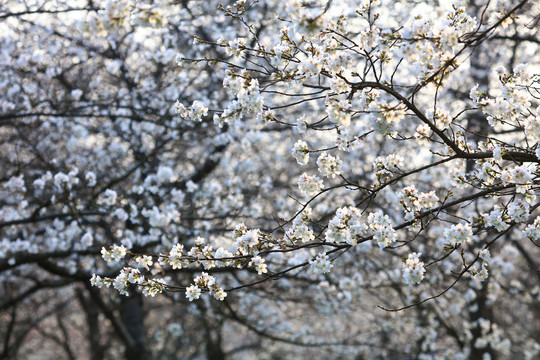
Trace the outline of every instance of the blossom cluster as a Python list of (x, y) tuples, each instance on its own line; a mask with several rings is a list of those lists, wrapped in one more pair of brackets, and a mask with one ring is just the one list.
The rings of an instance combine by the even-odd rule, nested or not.
[(248, 73), (244, 72), (238, 74), (230, 70), (224, 80), (223, 85), (236, 97), (223, 112), (219, 117), (218, 113), (214, 115), (214, 122), (220, 126), (225, 123), (229, 123), (233, 124), (247, 116), (253, 116), (262, 119), (266, 117), (262, 116), (264, 100), (261, 94), (258, 80), (251, 77)]
[(247, 255), (248, 254), (254, 254), (259, 243), (260, 231), (256, 229), (249, 230), (244, 224), (239, 224), (235, 227), (234, 234), (234, 238), (236, 242), (237, 250), (239, 253)]
[(260, 275), (261, 275), (268, 272), (267, 267), (266, 263), (265, 265), (265, 260), (259, 256), (254, 256), (249, 263), (249, 266), (251, 266), (255, 268), (259, 276)]
[(361, 221), (361, 211), (354, 207), (343, 207), (345, 208), (340, 208), (336, 211), (336, 215), (328, 222), (328, 229), (326, 233), (326, 240), (330, 242), (337, 243), (344, 242), (351, 245), (356, 245), (358, 240), (365, 235), (368, 229), (367, 225)]
[(529, 187), (530, 189), (530, 184), (532, 180), (532, 175), (527, 167), (521, 166), (517, 166), (512, 169), (506, 169), (502, 172), (500, 176), (501, 180), (507, 183), (512, 183), (517, 185), (516, 190), (517, 192), (524, 193)]
[(521, 199), (517, 199), (507, 204), (507, 214), (511, 221), (518, 223), (526, 222), (528, 220), (530, 205), (525, 200)]
[(302, 140), (298, 140), (294, 145), (294, 146), (292, 150), (292, 156), (297, 160), (298, 164), (302, 165), (306, 165), (308, 163), (309, 159), (309, 152), (307, 144), (303, 141)]
[(95, 13), (92, 11), (85, 21), (85, 27), (87, 31), (101, 35), (127, 28), (129, 24), (141, 26), (157, 27), (161, 27), (167, 24), (166, 10), (162, 7), (167, 3), (163, 1), (157, 1), (150, 3), (142, 3), (130, 0), (107, 0), (103, 9)]
[(439, 199), (435, 193), (435, 191), (431, 191), (428, 193), (419, 192), (413, 184), (402, 189), (399, 195), (399, 199), (401, 204), (403, 205), (407, 212), (414, 212), (419, 211), (426, 208), (431, 208), (435, 206), (439, 200)]
[(388, 180), (392, 177), (394, 173), (398, 172), (400, 168), (404, 163), (404, 159), (401, 155), (397, 154), (391, 154), (385, 157), (377, 157), (373, 163), (373, 166), (375, 170), (375, 174), (378, 184), (382, 184), (384, 182)]
[(194, 279), (194, 284), (186, 288), (186, 298), (191, 301), (198, 299), (203, 291), (209, 292), (218, 300), (223, 301), (228, 294), (220, 287), (216, 285), (216, 282), (214, 277), (203, 271), (202, 274)]
[(354, 150), (354, 144), (355, 146), (354, 140), (350, 140), (349, 134), (349, 130), (345, 129), (339, 129), (336, 139), (336, 145), (340, 151), (349, 151)]
[(485, 226), (494, 228), (500, 232), (508, 229), (510, 225), (507, 222), (508, 218), (504, 215), (504, 210), (498, 207), (497, 207), (488, 214), (483, 214), (482, 218)]
[(312, 270), (316, 273), (322, 273), (322, 274), (330, 272), (330, 271), (334, 266), (329, 259), (329, 256), (324, 252), (317, 254), (317, 256), (313, 259), (309, 260), (309, 264), (311, 265)]
[(459, 223), (453, 225), (449, 228), (444, 231), (444, 236), (447, 241), (452, 245), (461, 244), (472, 241), (473, 235), (471, 226), (467, 223)]
[(537, 242), (540, 238), (540, 217), (537, 217), (533, 223), (528, 225), (527, 226), (522, 232), (525, 237), (535, 242)]
[(184, 267), (188, 266), (189, 263), (186, 257), (184, 257), (183, 251), (183, 247), (185, 247), (181, 244), (175, 244), (169, 252), (168, 256), (165, 261), (169, 263), (173, 270), (177, 269), (181, 269)]
[(294, 219), (291, 227), (287, 231), (284, 238), (294, 243), (300, 241), (304, 243), (314, 240), (315, 238), (313, 231), (308, 225), (311, 218), (312, 212), (311, 208), (307, 207), (307, 208), (303, 210), (301, 214)]
[(328, 177), (330, 176), (334, 178), (341, 174), (342, 161), (338, 158), (331, 155), (324, 151), (317, 159), (317, 163), (319, 171), (322, 175)]
[(129, 267), (124, 267), (114, 279), (104, 277), (94, 274), (91, 279), (91, 285), (101, 288), (102, 286), (109, 287), (112, 285), (114, 289), (118, 291), (122, 295), (128, 296), (130, 287), (132, 284), (145, 295), (153, 297), (163, 292), (165, 288), (165, 283), (163, 279), (148, 279), (144, 277), (139, 270)]
[(479, 258), (481, 262), (481, 266), (479, 270), (476, 266), (475, 266), (470, 269), (469, 272), (473, 277), (473, 278), (477, 279), (481, 281), (485, 280), (488, 276), (488, 264), (491, 259), (491, 255), (489, 250), (486, 248), (481, 250), (478, 254), (478, 258)]
[(420, 145), (426, 145), (429, 143), (432, 132), (430, 128), (427, 124), (422, 124), (417, 127), (414, 137), (418, 140), (418, 141)]
[(393, 227), (392, 228), (392, 223), (388, 215), (382, 214), (384, 213), (380, 210), (374, 213), (370, 213), (368, 217), (368, 221), (370, 229), (374, 231), (373, 237), (380, 249), (388, 247), (397, 240), (397, 233)]
[(423, 280), (425, 271), (424, 264), (420, 259), (422, 253), (411, 253), (404, 261), (402, 270), (403, 274), (404, 282), (407, 284), (418, 284)]
[(533, 114), (527, 117), (525, 124), (525, 132), (529, 140), (536, 143), (540, 142), (540, 106), (538, 106)]
[[(201, 265), (206, 269), (233, 265), (242, 268), (252, 267), (261, 275), (268, 272), (267, 265), (262, 257), (257, 254), (260, 250), (263, 234), (257, 229), (249, 229), (243, 224), (238, 224), (233, 232), (233, 236), (235, 240), (235, 248), (233, 252), (220, 247), (216, 250), (201, 237), (197, 237), (193, 242), (193, 246), (186, 253), (183, 244), (176, 244), (171, 247), (169, 252), (153, 256), (145, 254), (134, 254), (123, 245), (114, 245), (107, 249), (102, 247), (102, 256), (107, 262), (122, 261), (128, 254), (131, 258), (130, 265), (152, 272), (154, 271), (153, 266), (159, 269), (169, 265), (173, 270), (185, 268), (193, 264)], [(129, 294), (129, 286), (134, 285), (146, 295), (152, 296), (163, 291), (167, 285), (164, 280), (146, 279), (138, 268), (129, 267), (122, 270), (116, 278), (101, 277), (94, 274), (92, 284), (99, 287), (112, 285), (116, 290), (125, 295)], [(195, 278), (193, 284), (186, 288), (186, 297), (191, 301), (199, 298), (203, 292), (208, 292), (219, 300), (223, 300), (227, 295), (223, 289), (217, 285), (214, 277), (203, 271), (201, 276)], [(306, 240), (313, 239), (313, 233), (305, 224), (309, 219), (311, 209), (306, 209), (294, 224), (289, 233), (291, 235)], [(244, 259), (249, 256), (250, 262), (239, 259)], [(154, 263), (154, 257), (159, 259)]]
[(89, 31), (95, 32), (101, 34), (105, 34), (109, 31), (113, 31), (117, 29), (127, 27), (129, 18), (131, 11), (131, 3), (126, 0), (116, 1), (110, 0), (105, 3), (105, 8), (99, 12), (93, 14), (86, 19), (86, 26)]
[[(518, 119), (522, 113), (527, 113), (531, 104), (527, 97), (527, 92), (520, 86), (526, 84), (530, 81), (531, 77), (525, 70), (527, 65), (521, 64), (515, 67), (512, 74), (507, 74), (504, 68), (498, 66), (495, 70), (503, 86), (502, 91), (502, 95), (494, 99), (487, 97), (484, 92), (479, 89), (478, 85), (471, 90), (470, 97), (483, 112), (487, 115), (487, 119), (490, 125), (494, 126), (508, 123), (513, 124), (517, 124)], [(534, 128), (531, 123), (526, 127), (533, 131), (530, 134), (534, 137)]]
[(406, 59), (411, 63), (419, 63), (420, 67), (417, 75), (419, 79), (426, 79), (430, 74), (429, 69), (438, 68), (453, 57), (458, 50), (460, 45), (460, 38), (464, 35), (475, 30), (477, 23), (475, 19), (468, 15), (465, 7), (461, 6), (455, 6), (452, 10), (448, 11), (444, 16), (444, 20), (436, 22), (432, 18), (425, 16), (417, 16), (410, 21), (406, 22), (399, 33), (401, 41), (395, 52), (395, 57)]
[[(162, 292), (165, 288), (166, 284), (163, 279), (148, 279), (142, 274), (140, 270), (132, 267), (124, 267), (114, 279), (101, 276), (94, 274), (91, 281), (93, 286), (101, 287), (104, 286), (108, 287), (112, 285), (120, 294), (129, 295), (129, 286), (134, 285), (147, 296), (154, 296)], [(206, 269), (216, 266), (217, 258), (233, 256), (221, 248), (212, 254), (212, 246), (204, 246), (204, 239), (198, 238), (196, 243), (187, 254), (183, 255), (183, 245), (179, 244), (174, 245), (170, 252), (159, 256), (159, 266), (169, 265), (174, 269), (180, 269), (187, 266), (192, 263), (196, 262), (203, 263)], [(203, 272), (202, 275), (194, 279), (194, 284), (186, 289), (186, 297), (191, 301), (198, 298), (202, 291), (207, 291), (214, 295), (215, 299), (222, 300), (227, 296), (222, 288), (216, 285), (215, 278)], [(123, 246), (114, 245), (110, 250), (102, 249), (103, 258), (108, 262), (121, 260), (130, 252)], [(154, 264), (152, 256), (146, 255), (135, 255), (131, 261), (139, 266), (149, 271), (151, 266)], [(263, 261), (259, 261), (255, 259), (254, 264), (259, 272), (266, 272), (266, 266)], [(226, 265), (222, 258), (219, 265)]]
[(115, 245), (109, 250), (103, 247), (101, 250), (101, 253), (103, 258), (106, 262), (119, 261), (123, 259), (126, 255), (128, 251), (124, 245)]
[(509, 228), (511, 222), (520, 223), (526, 222), (528, 219), (530, 211), (530, 206), (528, 202), (522, 199), (516, 199), (510, 202), (504, 207), (497, 206), (488, 214), (482, 214), (481, 218), (486, 227), (493, 227), (500, 232)]
[(181, 102), (177, 100), (176, 105), (175, 104), (177, 114), (184, 118), (189, 118), (195, 121), (202, 121), (202, 117), (208, 115), (208, 108), (203, 105), (203, 103), (197, 100), (194, 101), (191, 106), (185, 107)]
[(344, 126), (349, 126), (351, 119), (350, 111), (351, 105), (347, 100), (338, 100), (335, 98), (329, 98), (327, 106), (327, 112), (329, 119), (335, 123)]
[(320, 192), (324, 187), (323, 182), (318, 176), (314, 175), (308, 175), (305, 173), (299, 177), (298, 182), (298, 186), (301, 192), (311, 196), (316, 194)]

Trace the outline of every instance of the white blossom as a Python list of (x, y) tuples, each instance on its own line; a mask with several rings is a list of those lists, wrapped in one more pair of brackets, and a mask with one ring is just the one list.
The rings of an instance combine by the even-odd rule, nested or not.
[(424, 263), (420, 261), (421, 253), (411, 253), (405, 261), (402, 268), (404, 281), (407, 284), (419, 284), (424, 277), (425, 272)]
[(314, 259), (309, 260), (309, 264), (311, 265), (312, 270), (316, 273), (322, 273), (322, 274), (330, 272), (330, 271), (334, 266), (330, 261), (328, 256), (324, 251), (323, 253), (319, 253)]

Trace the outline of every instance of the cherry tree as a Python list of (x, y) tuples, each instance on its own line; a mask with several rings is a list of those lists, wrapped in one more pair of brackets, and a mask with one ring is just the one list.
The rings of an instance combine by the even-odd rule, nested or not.
[[(3, 188), (0, 265), (5, 303), (4, 357), (31, 353), (37, 343), (53, 343), (70, 358), (148, 358), (161, 356), (289, 358), (378, 358), (535, 358), (539, 353), (537, 316), (540, 294), (538, 254), (540, 223), (536, 215), (540, 127), (538, 35), (540, 6), (532, 1), (475, 1), (450, 3), (403, 1), (239, 1), (229, 3), (182, 1), (121, 1), (12, 5), (3, 7), (2, 65)], [(89, 350), (74, 349), (74, 329), (84, 320)], [(34, 307), (38, 316), (27, 316), (18, 309)]]

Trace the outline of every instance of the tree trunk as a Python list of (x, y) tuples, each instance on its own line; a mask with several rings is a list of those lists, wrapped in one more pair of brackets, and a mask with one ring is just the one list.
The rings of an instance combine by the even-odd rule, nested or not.
[(151, 358), (146, 346), (146, 335), (143, 321), (144, 319), (142, 295), (133, 291), (128, 297), (122, 297), (120, 308), (120, 313), (122, 322), (134, 341), (134, 346), (126, 347), (125, 356), (127, 360), (150, 360)]

